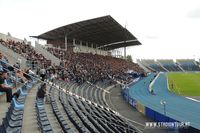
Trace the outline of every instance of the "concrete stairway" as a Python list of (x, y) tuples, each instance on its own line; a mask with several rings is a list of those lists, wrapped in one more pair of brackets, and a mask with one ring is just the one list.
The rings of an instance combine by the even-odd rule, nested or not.
[[(8, 108), (10, 105), (10, 103), (7, 103), (4, 99), (4, 98), (3, 99), (3, 100), (0, 101), (1, 102), (0, 105), (0, 126), (2, 123), (2, 119), (5, 118), (5, 113), (8, 109)], [(6, 97), (5, 96), (4, 94), (4, 96), (0, 96), (1, 97)]]
[[(36, 100), (36, 96), (38, 85), (37, 85), (33, 88), (32, 88), (26, 98), (24, 112), (23, 122), (22, 129), (22, 133), (32, 133), (34, 130), (34, 133), (39, 133), (41, 132), (39, 128), (37, 122), (38, 124), (37, 120), (35, 104)], [(53, 112), (51, 105), (48, 103), (46, 103), (45, 106), (45, 110), (49, 121), (54, 133), (63, 133), (63, 131)]]
[(24, 111), (23, 122), (22, 129), (22, 133), (32, 133), (34, 131), (36, 133), (40, 133), (39, 128), (37, 122), (36, 115), (35, 102), (36, 98), (36, 94), (38, 86), (39, 85), (35, 85), (30, 91), (26, 98), (25, 102)]
[(49, 121), (51, 125), (54, 132), (55, 133), (63, 133), (62, 129), (54, 114), (53, 115), (53, 111), (52, 108), (50, 104), (45, 104), (45, 110)]

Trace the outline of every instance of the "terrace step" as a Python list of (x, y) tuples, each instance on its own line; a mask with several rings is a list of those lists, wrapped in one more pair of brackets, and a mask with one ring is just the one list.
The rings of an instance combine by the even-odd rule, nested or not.
[(35, 85), (30, 91), (26, 98), (25, 103), (24, 109), (23, 122), (22, 129), (22, 133), (32, 133), (34, 131), (36, 133), (40, 133), (39, 126), (38, 128), (36, 113), (35, 104), (36, 94), (38, 86), (39, 85)]
[(56, 118), (54, 114), (53, 115), (53, 111), (52, 108), (50, 104), (45, 104), (45, 110), (49, 121), (51, 126), (52, 126), (53, 131), (56, 133), (63, 133), (61, 126), (60, 127), (59, 123)]

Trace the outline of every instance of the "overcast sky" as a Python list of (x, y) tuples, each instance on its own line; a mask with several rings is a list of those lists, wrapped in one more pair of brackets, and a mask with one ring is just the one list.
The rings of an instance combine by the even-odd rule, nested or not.
[(58, 27), (75, 22), (107, 15), (111, 15), (115, 19), (124, 27), (126, 24), (127, 29), (143, 44), (141, 46), (129, 47), (127, 54), (131, 54), (135, 60), (135, 58), (157, 59), (192, 58), (200, 58), (200, 0), (97, 0), (46, 0), (0, 0), (0, 32), (5, 33), (10, 32), (12, 36), (20, 38), (26, 38), (29, 40), (29, 35), (37, 35)]

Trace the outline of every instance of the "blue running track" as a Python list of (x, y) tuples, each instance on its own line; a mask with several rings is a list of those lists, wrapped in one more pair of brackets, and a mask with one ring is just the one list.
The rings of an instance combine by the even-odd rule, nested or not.
[(178, 121), (183, 122), (190, 122), (190, 126), (191, 126), (197, 129), (200, 129), (200, 103), (198, 102), (187, 99), (185, 97), (179, 96), (176, 95), (168, 91), (167, 77), (165, 73), (161, 73), (157, 79), (153, 86), (153, 89), (156, 95), (152, 95), (148, 90), (148, 87), (150, 82), (156, 74), (151, 74), (147, 77), (140, 81), (130, 87), (129, 92), (129, 96), (140, 102), (146, 107), (150, 108), (162, 114), (164, 114), (163, 104), (162, 106), (160, 103), (161, 99), (166, 101), (166, 115), (171, 118)]

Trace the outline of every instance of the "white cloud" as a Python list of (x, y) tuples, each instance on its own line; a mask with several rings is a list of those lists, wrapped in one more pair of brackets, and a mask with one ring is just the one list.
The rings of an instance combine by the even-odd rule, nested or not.
[(187, 15), (189, 18), (200, 19), (200, 7), (198, 8), (197, 8), (188, 13), (188, 15)]

